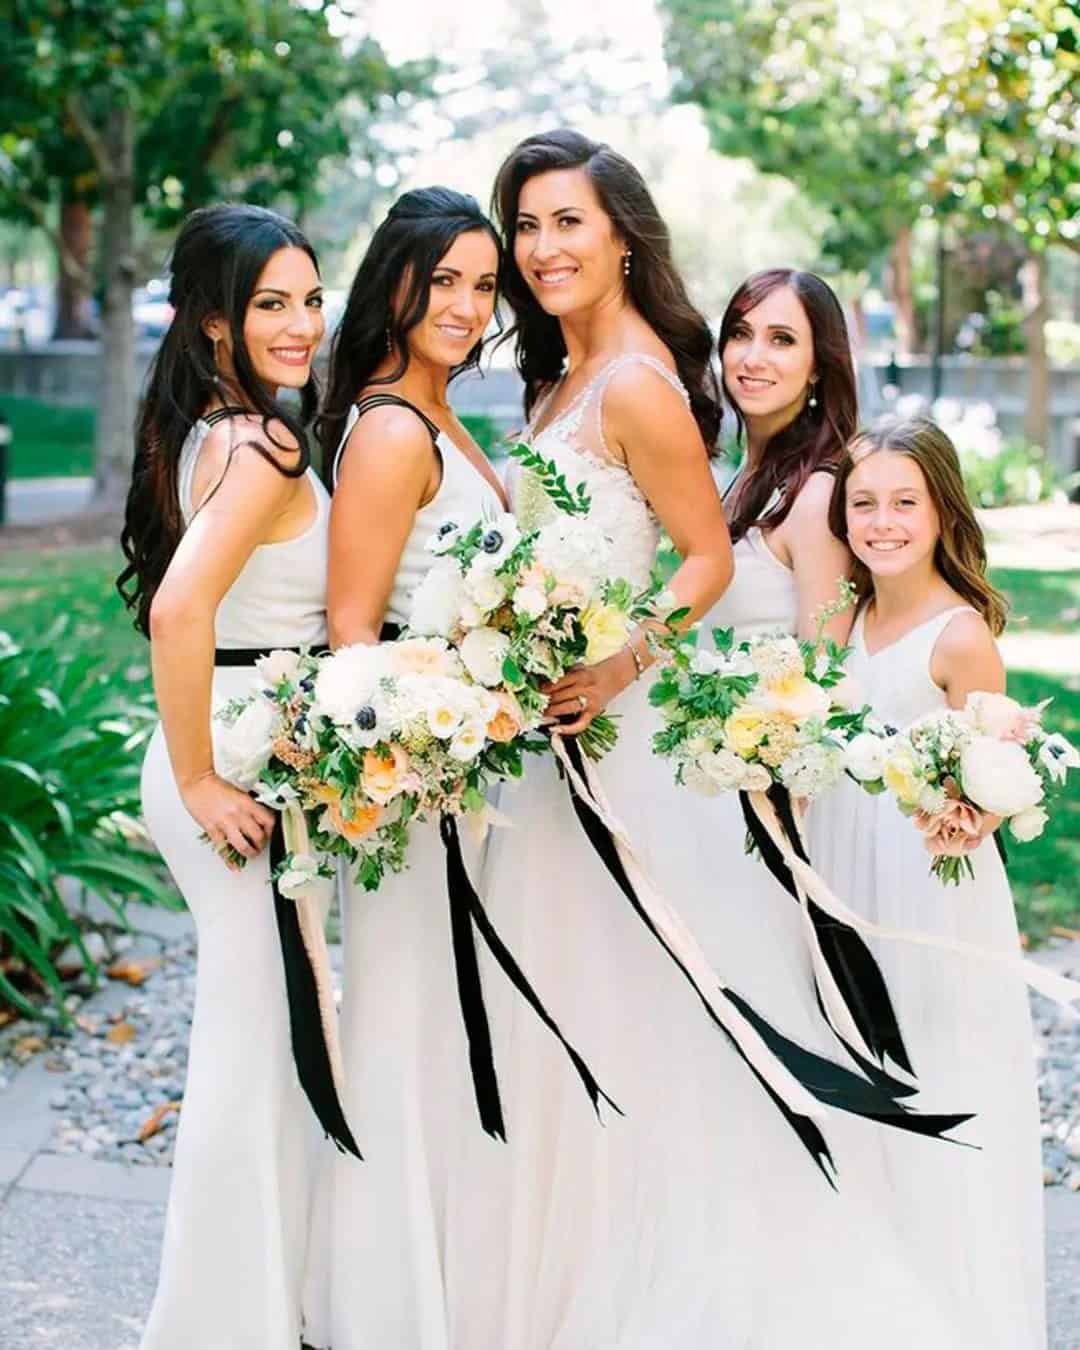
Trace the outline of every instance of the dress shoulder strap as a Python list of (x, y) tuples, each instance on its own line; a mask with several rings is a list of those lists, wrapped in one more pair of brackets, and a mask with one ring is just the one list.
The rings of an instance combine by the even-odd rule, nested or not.
[(210, 427), (230, 417), (247, 415), (249, 410), (243, 408), (239, 406), (227, 405), (213, 411), (200, 419), (206, 426)]
[(680, 379), (658, 358), (648, 353), (630, 352), (615, 357), (598, 375), (589, 393), (595, 396), (595, 423), (598, 440), (604, 457), (609, 460), (613, 458), (603, 433), (603, 399), (612, 378), (620, 371), (632, 365), (645, 365), (663, 378), (679, 395), (685, 404), (689, 405), (689, 396)]
[(336, 487), (342, 454), (349, 437), (356, 424), (365, 413), (375, 408), (386, 406), (399, 406), (407, 409), (413, 413), (422, 421), (431, 437), (433, 445), (437, 447), (441, 429), (416, 406), (399, 395), (389, 392), (378, 392), (366, 395), (351, 406), (333, 462), (331, 480)]

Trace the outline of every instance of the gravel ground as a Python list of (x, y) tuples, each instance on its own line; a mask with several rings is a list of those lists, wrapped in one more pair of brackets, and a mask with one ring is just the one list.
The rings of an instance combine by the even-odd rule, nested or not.
[[(195, 973), (195, 935), (187, 934), (164, 945), (157, 965), (138, 988), (112, 981), (107, 1000), (95, 999), (86, 1013), (75, 1011), (80, 1024), (72, 1035), (43, 1036), (41, 1030), (28, 1022), (15, 1022), (0, 1032), (0, 1098), (16, 1064), (38, 1054), (56, 1079), (49, 1101), (55, 1120), (48, 1151), (151, 1166), (170, 1166), (179, 1105), (182, 1099)], [(1080, 1192), (1080, 1014), (1033, 995), (1032, 1002), (1043, 1126), (1044, 1182)], [(1071, 951), (1064, 947), (1053, 953), (1055, 966), (1080, 972), (1080, 956), (1070, 961)]]

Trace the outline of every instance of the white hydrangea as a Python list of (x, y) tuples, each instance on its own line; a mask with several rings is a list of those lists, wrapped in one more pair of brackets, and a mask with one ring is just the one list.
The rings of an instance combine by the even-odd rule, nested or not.
[(798, 747), (780, 766), (780, 778), (792, 795), (812, 799), (836, 783), (842, 775), (845, 765), (845, 752), (839, 747), (819, 742)]
[(581, 586), (586, 593), (597, 587), (610, 571), (611, 547), (609, 540), (596, 525), (582, 519), (562, 514), (541, 528), (534, 549), (534, 559), (562, 583), (573, 582)]
[(463, 580), (456, 563), (451, 560), (438, 563), (427, 572), (413, 594), (408, 625), (411, 632), (422, 635), (449, 637), (454, 630), (465, 596)]

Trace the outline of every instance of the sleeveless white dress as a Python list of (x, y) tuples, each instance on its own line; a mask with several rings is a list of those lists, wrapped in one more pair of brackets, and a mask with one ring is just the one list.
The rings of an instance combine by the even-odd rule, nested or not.
[[(949, 1310), (965, 1339), (955, 1342), (991, 1350), (1046, 1350), (1043, 1210), (1034, 1042), (1025, 987), (1020, 980), (970, 959), (895, 941), (873, 943), (894, 997), (905, 1037), (926, 1098), (980, 1113), (963, 1134), (981, 1147), (979, 1152), (915, 1149), (916, 1141), (891, 1134), (873, 1139), (872, 1150), (853, 1160), (854, 1169), (919, 1263), (921, 1277)], [(901, 814), (889, 796), (872, 797), (847, 780), (812, 806), (808, 819), (810, 856), (824, 877), (851, 906), (882, 925), (940, 934), (1014, 955), (1019, 951), (1017, 924), (1007, 878), (993, 841), (987, 840), (971, 856), (975, 878), (946, 888), (928, 873), (930, 857), (915, 826)], [(881, 719), (900, 728), (947, 705), (946, 695), (930, 678), (930, 661), (935, 644), (949, 622), (964, 606), (938, 615), (876, 653), (866, 651), (861, 614), (853, 629), (848, 669)]]
[[(328, 1155), (321, 1178), (306, 1309), (308, 1343), (337, 1350), (395, 1350), (441, 1344), (436, 1330), (445, 1324), (447, 1290), (444, 1276), (458, 1207), (469, 1200), (455, 1188), (456, 1129), (481, 1130), (472, 1101), (468, 1054), (454, 975), (443, 847), (434, 821), (412, 826), (406, 870), (387, 876), (377, 893), (367, 893), (345, 874), (342, 885), (344, 948), (342, 1038), (346, 1083), (344, 1110), (365, 1161)], [(496, 491), (444, 432), (434, 441), (442, 462), (442, 479), (434, 498), (418, 511), (401, 556), (385, 618), (401, 626), (408, 621), (414, 590), (436, 560), (426, 543), (447, 520), (463, 525), (503, 511)], [(343, 430), (342, 449), (358, 417), (354, 406)]]
[[(841, 1195), (832, 1192), (783, 1118), (704, 1012), (690, 988), (632, 911), (585, 839), (553, 761), (529, 762), (524, 780), (499, 798), (515, 828), (491, 834), (482, 888), (490, 914), (552, 1013), (626, 1116), (608, 1112), (600, 1125), (569, 1064), (528, 1012), (494, 979), (487, 984), (508, 1132), (506, 1145), (462, 1129), (462, 1158), (454, 1177), (464, 1231), (443, 1266), (440, 1314), (421, 1332), (395, 1341), (395, 1350), (816, 1350), (950, 1346), (886, 1232), (857, 1201), (858, 1176), (842, 1167)], [(776, 890), (775, 914), (796, 908), (759, 864), (744, 858), (742, 817), (716, 818), (717, 799), (698, 799), (674, 784), (669, 765), (650, 753), (657, 717), (648, 704), (649, 677), (628, 688), (611, 706), (619, 718), (619, 743), (597, 766), (603, 789), (651, 876), (697, 937), (718, 972), (781, 1029), (807, 1042), (813, 993), (789, 998), (788, 989), (807, 980), (797, 924), (767, 932), (773, 910), (760, 901), (763, 887)], [(586, 483), (597, 519), (614, 542), (614, 570), (641, 585), (648, 577), (658, 539), (658, 521), (627, 468), (605, 456), (600, 430), (604, 390), (615, 371), (639, 362), (682, 390), (667, 368), (650, 356), (620, 356), (532, 442), (573, 483)], [(790, 624), (794, 609), (791, 576), (750, 542), (742, 546), (745, 618)], [(786, 1024), (742, 977), (751, 958), (772, 966), (759, 986), (798, 1014)], [(524, 475), (512, 495), (530, 525), (537, 501)], [(880, 1272), (865, 1298), (866, 1265)], [(807, 1214), (818, 1230), (805, 1238)], [(823, 1127), (833, 1143), (833, 1115)]]
[[(146, 823), (194, 917), (198, 936), (198, 966), (187, 1079), (179, 1125), (158, 1288), (141, 1344), (144, 1350), (297, 1350), (315, 1152), (322, 1132), (299, 1086), (292, 1058), (284, 975), (265, 850), (239, 873), (231, 873), (208, 845), (180, 800), (160, 725), (151, 739), (142, 773), (142, 800)], [(255, 549), (214, 616), (216, 645), (222, 649), (325, 644), (328, 497), (316, 474), (308, 471), (315, 512), (311, 525), (295, 538)], [(188, 435), (179, 464), (179, 498), (185, 523), (191, 520), (191, 481), (209, 426), (200, 420)], [(213, 676), (215, 704), (242, 695), (250, 686), (252, 671), (244, 668), (218, 668)]]

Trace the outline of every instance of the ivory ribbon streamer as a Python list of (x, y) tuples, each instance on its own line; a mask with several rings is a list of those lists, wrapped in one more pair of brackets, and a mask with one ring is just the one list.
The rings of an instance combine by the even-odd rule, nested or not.
[[(331, 968), (321, 902), (314, 896), (294, 900), (301, 937), (308, 955), (316, 985), (321, 1022), (333, 1079), (339, 1098), (344, 1094), (344, 1067), (339, 1035), (338, 1018), (333, 995)], [(303, 812), (295, 802), (289, 802), (283, 813), (282, 826), (287, 851), (310, 856), (312, 852), (307, 822)]]
[[(794, 878), (803, 907), (805, 894), (834, 918), (876, 938), (893, 941), (903, 941), (986, 961), (1019, 976), (1038, 992), (1060, 1004), (1068, 1004), (1080, 998), (1080, 982), (1044, 969), (1033, 961), (985, 948), (946, 936), (893, 928), (875, 923), (854, 911), (836, 896), (817, 872), (798, 857), (781, 826), (773, 806), (765, 792), (752, 792), (747, 795), (754, 810), (782, 855)], [(810, 934), (812, 953), (820, 954), (815, 935)]]
[(623, 866), (631, 878), (642, 907), (670, 950), (691, 975), (701, 996), (712, 1014), (737, 1044), (751, 1066), (786, 1105), (799, 1114), (818, 1121), (826, 1119), (826, 1110), (773, 1055), (758, 1032), (727, 999), (714, 997), (712, 991), (726, 988), (709, 964), (693, 936), (659, 893), (640, 862), (621, 822), (614, 816), (588, 761), (584, 762), (585, 780), (579, 775), (564, 748), (561, 736), (554, 734), (551, 738), (553, 751), (578, 794), (588, 803), (615, 840)]

